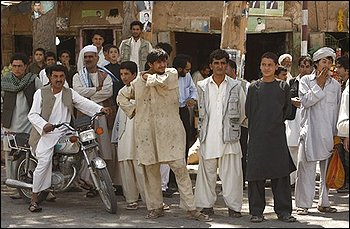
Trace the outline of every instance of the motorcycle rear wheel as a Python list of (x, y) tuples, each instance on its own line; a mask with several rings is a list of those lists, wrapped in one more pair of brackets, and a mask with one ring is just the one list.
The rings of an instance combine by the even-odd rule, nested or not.
[[(28, 171), (29, 169), (29, 176), (25, 171), (25, 161), (26, 163), (25, 157), (22, 157), (18, 163), (16, 170), (16, 179), (20, 181), (28, 183), (33, 184), (33, 174), (35, 169), (37, 165), (37, 161), (34, 158), (30, 157)], [(26, 203), (31, 203), (32, 189), (27, 189), (17, 188), (17, 190), (19, 194)], [(43, 192), (38, 193), (38, 203), (40, 203), (44, 200), (45, 200), (49, 192), (45, 191), (41, 191)]]
[(116, 213), (117, 209), (117, 198), (115, 194), (115, 190), (112, 184), (112, 180), (111, 179), (108, 171), (106, 167), (101, 169), (95, 169), (96, 173), (96, 177), (100, 187), (99, 192), (101, 199), (105, 206), (107, 212), (111, 213), (112, 214)]

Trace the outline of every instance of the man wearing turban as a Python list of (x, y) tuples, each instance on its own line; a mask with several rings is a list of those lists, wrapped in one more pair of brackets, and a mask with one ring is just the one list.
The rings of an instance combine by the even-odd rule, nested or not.
[(287, 68), (287, 77), (286, 82), (288, 82), (293, 78), (290, 72), (291, 72), (292, 62), (292, 57), (291, 55), (286, 53), (287, 54), (282, 54), (278, 59), (278, 61), (279, 65), (283, 66)]
[(340, 103), (341, 95), (341, 87), (339, 83), (331, 77), (329, 70), (335, 58), (335, 53), (333, 49), (327, 47), (323, 47), (316, 51), (313, 55), (315, 70), (312, 74), (304, 76), (300, 81), (299, 90), (299, 95), (302, 104), (301, 115), (299, 151), (298, 154), (297, 177), (295, 189), (295, 202), (297, 209), (297, 214), (306, 215), (312, 206), (315, 195), (316, 165), (319, 161), (320, 171), (320, 183), (319, 198), (317, 207), (318, 211), (333, 213), (338, 210), (330, 206), (328, 194), (330, 190), (326, 186), (326, 175), (328, 160), (332, 156), (333, 142), (333, 137), (337, 135), (336, 125)]

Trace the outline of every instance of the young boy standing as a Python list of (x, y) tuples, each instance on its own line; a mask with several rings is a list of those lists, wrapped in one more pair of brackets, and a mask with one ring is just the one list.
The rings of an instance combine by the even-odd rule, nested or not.
[(272, 189), (274, 200), (274, 208), (279, 220), (287, 222), (294, 222), (297, 220), (291, 215), (292, 209), (292, 204), (290, 180), (290, 172), (294, 171), (295, 167), (290, 156), (287, 144), (285, 132), (285, 121), (291, 110), (290, 88), (285, 81), (276, 80), (275, 76), (275, 72), (278, 67), (277, 62), (277, 57), (274, 53), (268, 52), (261, 56), (260, 69), (264, 77), (252, 83), (249, 87), (245, 106), (246, 114), (248, 121), (248, 131), (249, 135), (247, 157), (247, 171), (248, 189), (249, 209), (251, 216), (251, 222), (262, 222), (264, 219), (263, 212), (266, 205), (265, 198), (265, 183), (266, 179), (271, 179)]
[[(119, 167), (119, 171), (121, 176), (123, 191), (127, 204), (126, 209), (130, 210), (134, 210), (138, 209), (138, 199), (139, 193), (144, 201), (143, 181), (144, 177), (141, 166), (138, 166), (138, 163), (136, 159), (136, 151), (134, 137), (134, 119), (129, 119), (122, 109), (118, 109), (112, 133), (111, 142), (118, 144), (117, 149)], [(129, 87), (132, 80), (134, 80), (137, 74), (137, 66), (135, 62), (130, 61), (126, 61), (121, 63), (120, 68), (120, 73), (121, 79), (126, 86)]]

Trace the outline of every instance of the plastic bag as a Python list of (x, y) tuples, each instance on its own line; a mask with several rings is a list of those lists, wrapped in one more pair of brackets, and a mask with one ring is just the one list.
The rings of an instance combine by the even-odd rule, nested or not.
[(338, 151), (336, 147), (335, 147), (334, 151), (330, 159), (327, 170), (326, 179), (326, 184), (328, 188), (338, 189), (342, 187), (344, 183), (345, 179), (345, 171)]

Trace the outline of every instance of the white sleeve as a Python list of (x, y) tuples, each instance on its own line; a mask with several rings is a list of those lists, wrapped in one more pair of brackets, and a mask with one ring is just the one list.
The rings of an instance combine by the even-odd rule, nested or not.
[(91, 116), (98, 112), (100, 112), (103, 107), (93, 101), (82, 96), (78, 93), (72, 89), (70, 89), (72, 92), (72, 101), (75, 108), (76, 108), (83, 113), (88, 115)]
[(77, 71), (80, 72), (84, 65), (84, 59), (83, 52), (84, 51), (80, 50), (78, 59), (77, 60)]
[(28, 114), (28, 118), (30, 122), (31, 122), (33, 126), (38, 132), (41, 136), (43, 133), (43, 129), (44, 127), (48, 122), (42, 118), (41, 113), (41, 108), (42, 100), (41, 93), (41, 89), (38, 89), (34, 94), (33, 99), (33, 103), (31, 108)]

